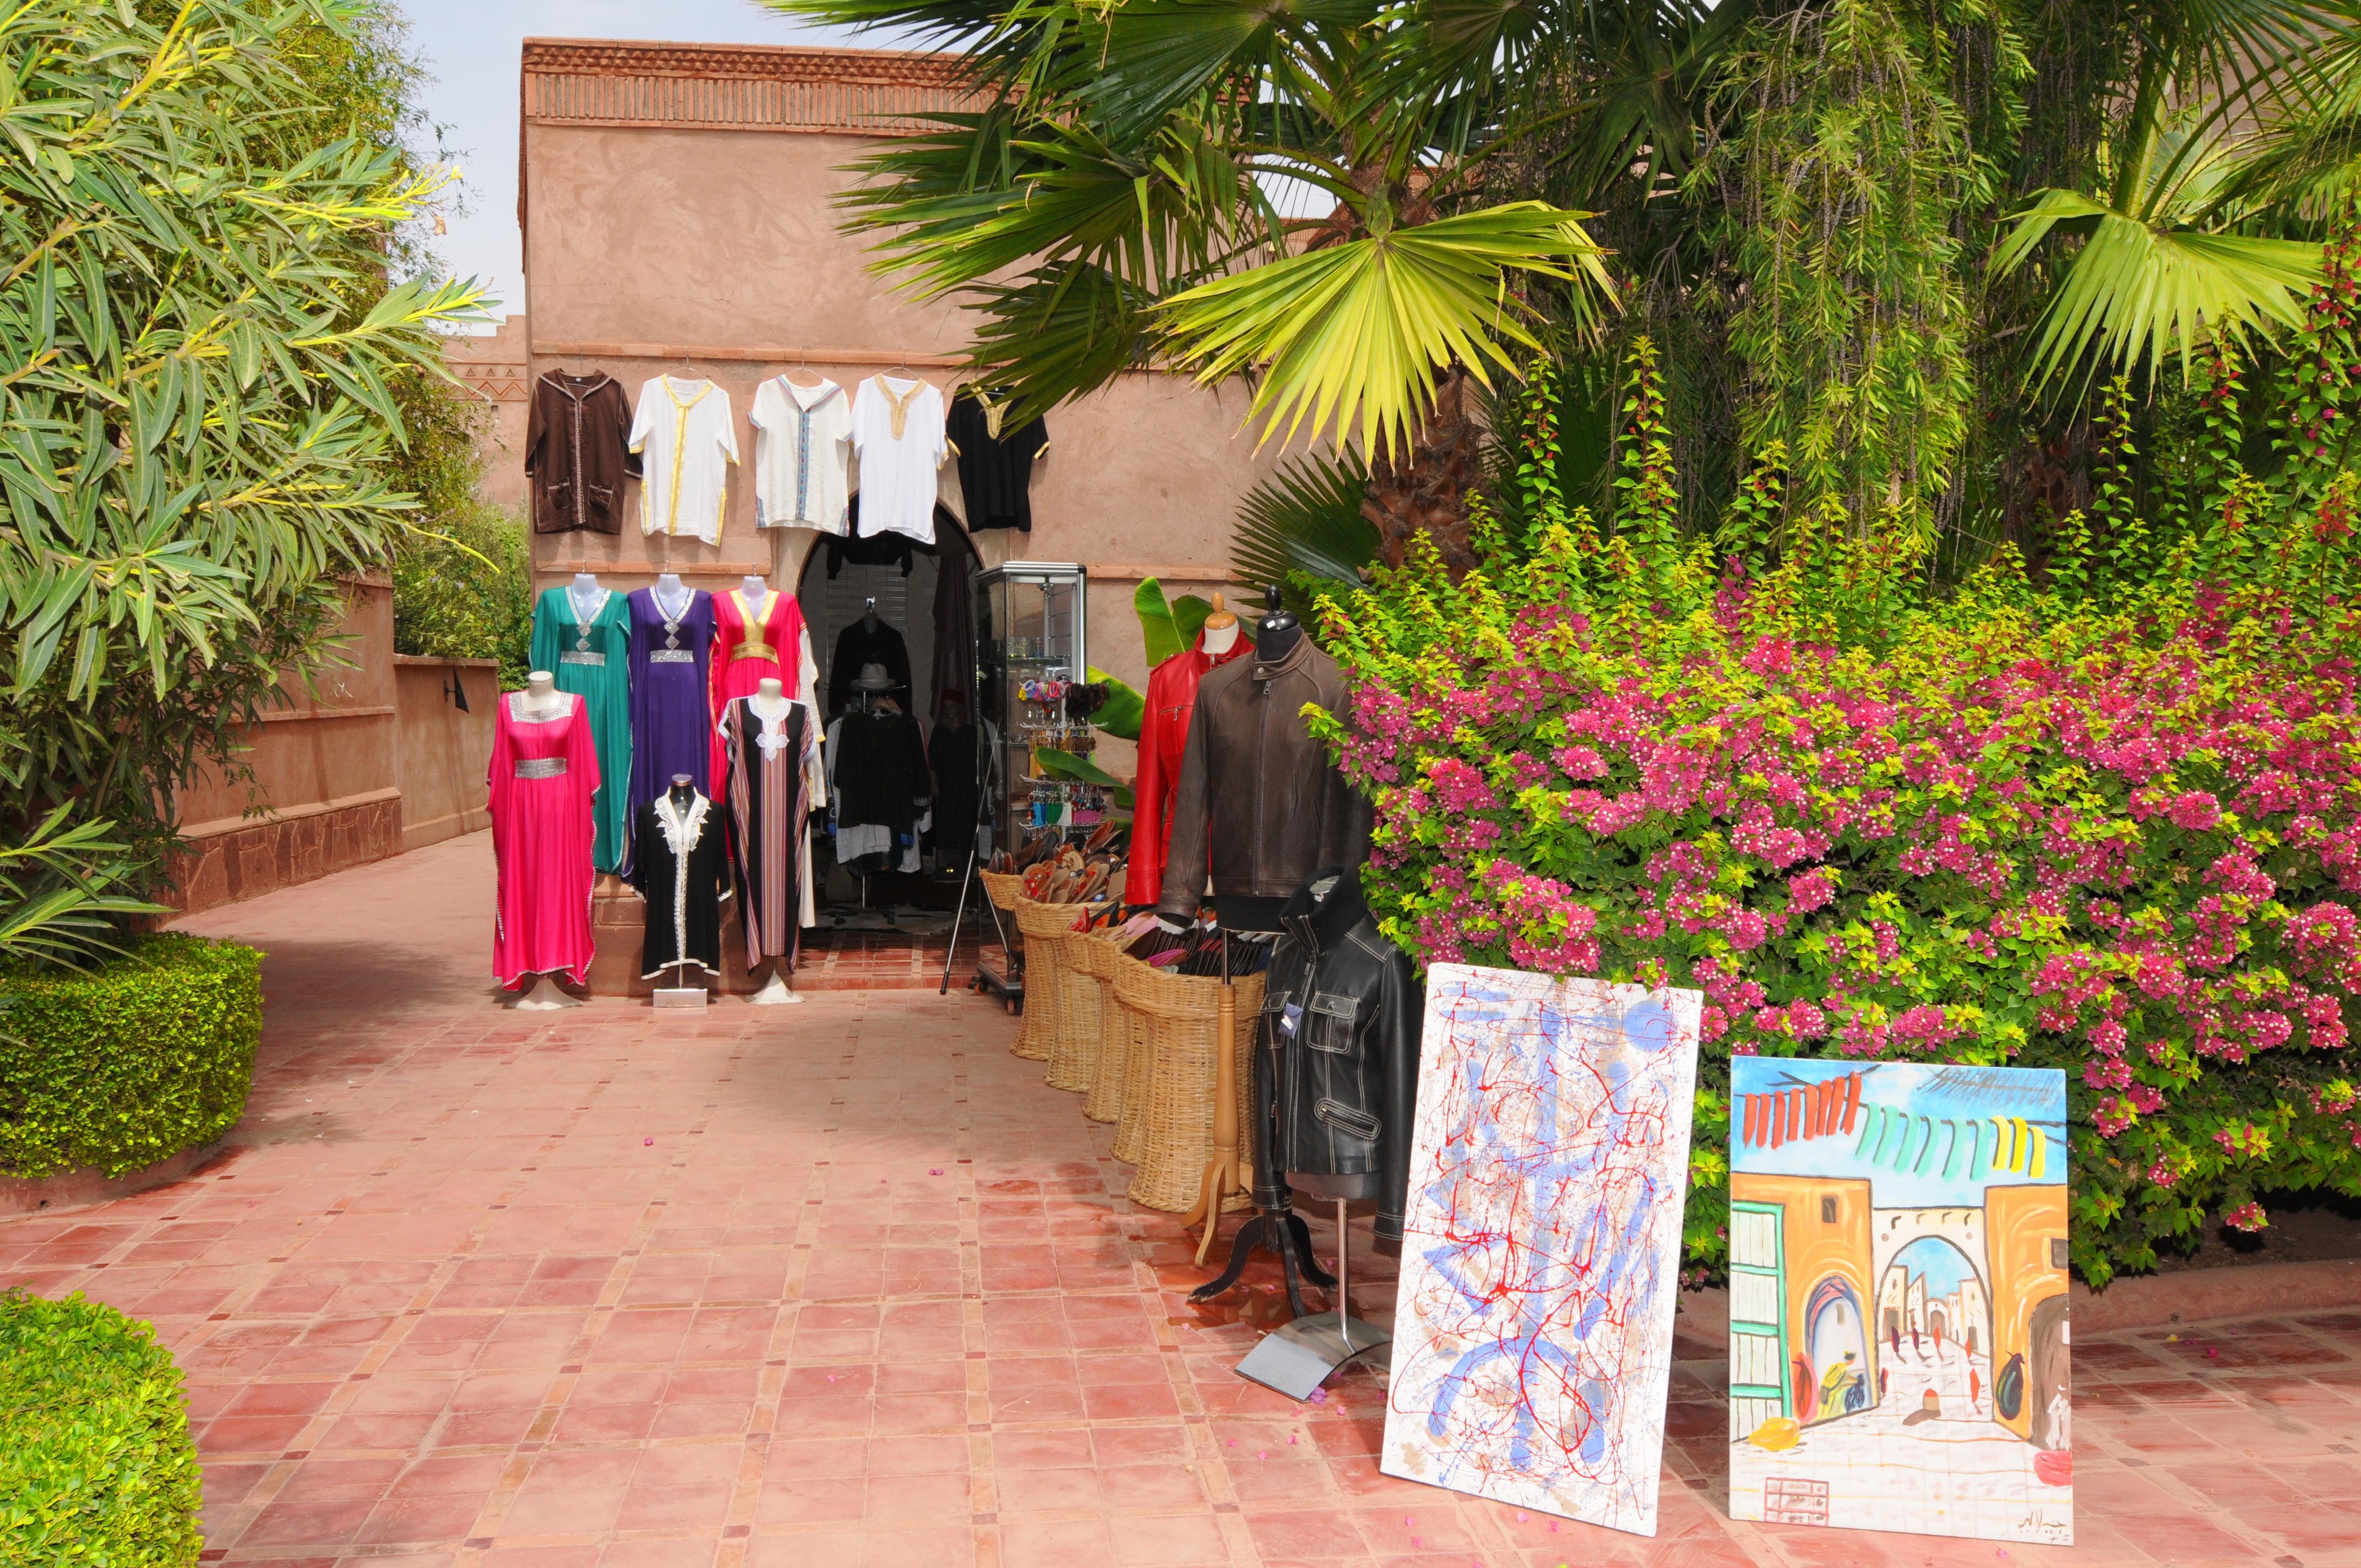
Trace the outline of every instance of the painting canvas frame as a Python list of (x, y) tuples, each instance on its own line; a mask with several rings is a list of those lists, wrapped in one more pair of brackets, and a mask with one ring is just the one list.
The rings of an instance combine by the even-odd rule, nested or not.
[(1655, 1532), (1698, 1046), (1700, 994), (1450, 963), (1429, 970), (1382, 1469), (1386, 1474), (1645, 1536)]
[(2073, 1540), (2064, 1073), (2050, 1069), (1744, 1057), (1733, 1059), (1730, 1124), (1730, 1514), (1735, 1519), (2065, 1545)]

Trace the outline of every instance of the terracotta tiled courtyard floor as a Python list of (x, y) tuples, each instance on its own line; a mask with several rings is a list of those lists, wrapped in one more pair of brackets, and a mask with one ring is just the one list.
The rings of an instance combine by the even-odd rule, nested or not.
[(982, 1000), (910, 991), (824, 993), (796, 1008), (727, 1006), (681, 1021), (615, 1003), (547, 1015), (502, 1012), (486, 981), (488, 850), (479, 838), (445, 845), (192, 922), (268, 948), (269, 1025), (254, 1106), (225, 1160), (182, 1185), (76, 1214), (0, 1223), (0, 1279), (92, 1294), (155, 1321), (181, 1360), (206, 1471), (210, 1560), (519, 1568), (927, 1568), (1323, 1563), (1540, 1568), (1554, 1565), (2195, 1563), (2361, 1564), (2361, 1310), (2081, 1342), (2075, 1348), (2079, 1548), (2065, 1550), (1731, 1524), (1722, 1511), (1720, 1366), (1705, 1337), (1688, 1335), (1675, 1384), (1660, 1538), (1644, 1541), (1471, 1502), (1376, 1475), (1381, 1393), (1364, 1376), (1301, 1409), (1231, 1374), (1254, 1329), (1201, 1321), (1180, 1299), (1191, 1280), (1170, 1221), (1126, 1205), (1104, 1132), (1005, 1050), (1013, 1022)]

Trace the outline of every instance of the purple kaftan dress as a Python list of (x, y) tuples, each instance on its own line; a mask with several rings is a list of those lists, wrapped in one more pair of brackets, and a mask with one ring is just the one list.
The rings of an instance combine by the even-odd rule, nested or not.
[(630, 694), (632, 758), (628, 819), (636, 821), (640, 807), (665, 794), (675, 774), (688, 774), (697, 793), (710, 795), (713, 739), (708, 692), (709, 656), (715, 628), (712, 596), (702, 590), (690, 590), (689, 602), (676, 620), (667, 619), (652, 587), (630, 593)]

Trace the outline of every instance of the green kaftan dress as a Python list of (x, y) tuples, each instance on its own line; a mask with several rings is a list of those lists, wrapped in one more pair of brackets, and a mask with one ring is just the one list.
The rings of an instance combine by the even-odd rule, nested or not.
[(625, 594), (607, 589), (595, 616), (580, 620), (569, 587), (546, 588), (536, 603), (531, 645), (532, 668), (552, 672), (557, 689), (584, 696), (599, 767), (599, 784), (592, 803), (596, 837), (591, 859), (598, 872), (627, 873), (630, 845), (628, 809), (631, 751), (629, 696), (630, 616)]

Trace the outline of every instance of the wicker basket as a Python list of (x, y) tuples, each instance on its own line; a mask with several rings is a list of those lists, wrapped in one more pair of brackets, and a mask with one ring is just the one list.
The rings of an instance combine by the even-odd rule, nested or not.
[(1049, 1065), (1043, 1080), (1052, 1087), (1081, 1093), (1090, 1088), (1099, 1047), (1096, 984), (1074, 970), (1071, 955), (1075, 944), (1090, 939), (1073, 933), (1072, 925), (1091, 906), (1071, 904), (1045, 904), (1021, 898), (1016, 907), (1016, 921), (1026, 938), (1027, 1013), (1033, 1010), (1038, 997), (1043, 1004), (1040, 1032), (1037, 1038)]
[(1022, 894), (1023, 873), (1019, 872), (997, 872), (979, 869), (977, 873), (992, 904), (1002, 910), (1012, 910)]
[(1071, 930), (1071, 921), (1089, 906), (1069, 905), (1069, 929), (1055, 940), (1060, 967), (1057, 982), (1060, 985), (1058, 1028), (1051, 1040), (1052, 1053), (1043, 1080), (1051, 1087), (1087, 1095), (1096, 1082), (1102, 1053), (1102, 1027), (1098, 982), (1082, 965), (1090, 960), (1085, 949), (1097, 942), (1095, 938)]
[(1123, 1114), (1128, 1060), (1128, 1031), (1113, 992), (1116, 962), (1126, 961), (1119, 942), (1104, 930), (1071, 941), (1068, 950), (1074, 970), (1083, 982), (1078, 989), (1089, 997), (1086, 1010), (1093, 1020), (1097, 1036), (1093, 1073), (1082, 1110), (1088, 1119), (1104, 1123), (1117, 1123)]
[(1010, 906), (1024, 941), (1024, 1009), (1011, 1054), (1022, 1059), (1047, 1061), (1051, 1058), (1059, 1018), (1060, 995), (1055, 978), (1063, 966), (1055, 951), (1056, 937), (1073, 917), (1070, 910), (1060, 921), (1054, 912), (1066, 906), (1046, 905), (1018, 895)]
[(1148, 1031), (1148, 1016), (1140, 1007), (1126, 1000), (1119, 981), (1123, 976), (1136, 972), (1154, 975), (1153, 968), (1118, 949), (1103, 960), (1112, 1033), (1108, 1044), (1119, 1047), (1125, 1080), (1112, 1151), (1119, 1161), (1137, 1166), (1142, 1157), (1152, 1078), (1152, 1054)]
[[(1142, 963), (1121, 968), (1115, 981), (1120, 1003), (1142, 1015), (1151, 1067), (1148, 1102), (1141, 1125), (1138, 1166), (1127, 1195), (1142, 1206), (1179, 1213), (1194, 1205), (1213, 1152), (1214, 1104), (1217, 1078), (1219, 978), (1167, 974)], [(1240, 1158), (1252, 1168), (1252, 1067), (1265, 979), (1259, 973), (1235, 981), (1236, 1021), (1235, 1056)], [(1225, 1209), (1246, 1207), (1251, 1199), (1240, 1192), (1224, 1204)]]

